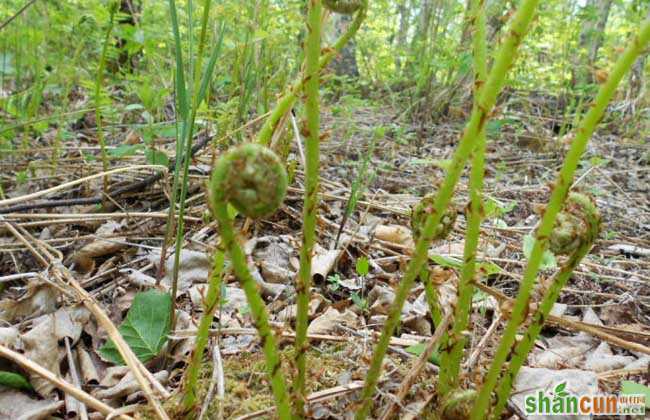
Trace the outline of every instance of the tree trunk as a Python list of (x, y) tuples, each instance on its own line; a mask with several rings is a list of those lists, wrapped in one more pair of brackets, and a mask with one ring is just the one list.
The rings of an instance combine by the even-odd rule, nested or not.
[[(410, 20), (411, 9), (407, 1), (409, 0), (403, 0), (397, 5), (397, 9), (400, 17), (399, 23), (399, 27), (398, 32), (396, 38), (396, 47), (401, 51), (406, 43), (408, 28), (409, 28)], [(401, 69), (402, 65), (402, 58), (400, 54), (397, 54), (395, 58), (395, 65), (398, 73)]]
[(603, 35), (606, 27), (613, 0), (589, 0), (584, 9), (587, 14), (579, 39), (580, 59), (582, 62), (575, 66), (574, 85), (578, 84), (593, 83), (594, 81), (592, 69), (597, 59), (599, 49), (602, 45), (604, 39)]
[[(358, 78), (359, 74), (356, 56), (356, 42), (353, 38), (345, 45), (341, 52), (332, 62), (330, 66), (338, 76), (347, 76), (353, 78)], [(328, 41), (331, 44), (343, 34), (345, 33), (353, 18), (349, 15), (333, 13), (330, 20), (330, 29), (326, 32), (329, 34)]]

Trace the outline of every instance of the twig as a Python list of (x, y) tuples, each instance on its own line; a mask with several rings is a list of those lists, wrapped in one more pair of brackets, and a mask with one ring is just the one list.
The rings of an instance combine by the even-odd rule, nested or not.
[(37, 1), (35, 0), (29, 0), (26, 4), (21, 7), (17, 12), (6, 20), (1, 24), (0, 25), (0, 31), (3, 29), (19, 16), (23, 13), (31, 6)]
[[(330, 400), (342, 396), (360, 389), (364, 386), (362, 381), (356, 381), (348, 384), (338, 386), (328, 389), (312, 393), (306, 398), (309, 405), (310, 404)], [(238, 417), (234, 420), (247, 420), (256, 418), (271, 414), (276, 410), (273, 406), (267, 409), (261, 410)]]
[(305, 157), (302, 144), (302, 141), (298, 127), (295, 119), (293, 110), (291, 110), (290, 115), (291, 120), (297, 146), (301, 160), (301, 164), (304, 169), (305, 166)]
[[(24, 202), (36, 198), (58, 191), (81, 184), (90, 180), (106, 176), (117, 173), (141, 169), (161, 169), (166, 171), (167, 167), (159, 165), (136, 165), (132, 166), (118, 168), (103, 172), (101, 172), (85, 177), (81, 178), (46, 189), (29, 194), (3, 200), (0, 200), (0, 206), (2, 206)], [(7, 209), (3, 209), (2, 212), (7, 213)]]
[[(556, 325), (569, 330), (583, 332), (599, 338), (611, 344), (628, 350), (641, 352), (650, 355), (650, 347), (638, 343), (625, 340), (602, 330), (600, 326), (588, 324), (588, 323), (573, 321), (563, 317), (549, 315), (545, 323), (549, 324)], [(476, 281), (475, 286), (492, 296), (500, 303), (507, 302), (511, 302), (512, 300), (499, 291), (480, 282)]]
[[(220, 329), (210, 329), (210, 336), (225, 335), (257, 335), (257, 331), (253, 328), (224, 328)], [(332, 335), (318, 334), (308, 334), (308, 338), (313, 341), (323, 341), (346, 342), (356, 343), (359, 341), (352, 337)], [(169, 339), (182, 339), (196, 336), (197, 331), (194, 329), (187, 329), (185, 330), (177, 330), (171, 333)], [(417, 340), (394, 337), (391, 340), (390, 344), (394, 346), (407, 347), (421, 343)], [(291, 332), (281, 332), (281, 338), (294, 339), (295, 337), (295, 333)], [(377, 338), (378, 334), (373, 332), (373, 338)], [(359, 335), (363, 336), (363, 334), (358, 333)]]
[(472, 369), (481, 354), (485, 348), (489, 340), (497, 329), (499, 325), (503, 318), (501, 314), (494, 318), (492, 323), (488, 329), (479, 342), (479, 343), (471, 355), (466, 363), (466, 369), (468, 370)]
[(219, 340), (217, 339), (212, 348), (213, 364), (212, 374), (206, 397), (204, 399), (198, 419), (201, 420), (204, 418), (211, 403), (214, 398), (215, 390), (220, 402), (216, 418), (220, 419), (223, 418), (222, 407), (223, 406), (222, 402), (225, 396), (225, 378), (219, 344)]
[[(102, 203), (103, 194), (91, 197), (70, 199), (57, 199), (47, 200), (30, 204), (8, 207), (0, 210), (0, 214), (17, 212), (21, 212), (33, 209), (54, 208), (64, 206), (85, 205), (89, 205)], [(159, 180), (163, 177), (165, 172), (161, 171), (139, 181), (117, 188), (113, 191), (109, 191), (112, 197), (116, 197), (124, 194), (141, 190)], [(213, 136), (206, 136), (195, 143), (192, 149), (192, 156), (208, 144)], [(177, 160), (173, 160), (167, 168), (167, 172), (173, 171)], [(154, 166), (159, 167), (159, 165), (142, 165), (145, 166)], [(99, 176), (103, 176), (103, 174), (96, 174), (95, 177)], [(0, 205), (4, 204), (2, 201)]]
[(11, 275), (3, 276), (0, 277), (0, 283), (10, 282), (12, 281), (19, 280), (36, 277), (39, 273), (32, 272), (29, 272), (25, 273), (20, 273)]
[[(66, 353), (69, 370), (69, 375), (73, 382), (74, 386), (80, 389), (81, 386), (75, 360), (72, 354), (70, 343), (70, 338), (66, 336), (64, 339), (66, 349)], [(79, 407), (79, 416), (80, 420), (88, 420), (88, 415), (87, 411), (86, 406), (82, 401), (78, 401)]]
[[(96, 318), (101, 326), (107, 331), (127, 365), (140, 385), (142, 390), (158, 417), (164, 420), (169, 419), (162, 406), (153, 394), (150, 383), (167, 399), (170, 395), (145, 367), (135, 355), (113, 323), (97, 302), (74, 278), (58, 259), (57, 261), (48, 250), (41, 247), (41, 250), (45, 256), (41, 255), (11, 223), (5, 221), (6, 227), (16, 238), (27, 246), (41, 264), (50, 270), (53, 275), (61, 284), (70, 287), (76, 296)], [(1, 214), (0, 220), (4, 220)], [(26, 235), (31, 236), (27, 231)]]
[(387, 420), (393, 417), (402, 403), (407, 394), (417, 379), (420, 373), (433, 353), (444, 333), (446, 332), (451, 320), (451, 315), (449, 312), (442, 320), (439, 326), (437, 326), (435, 333), (428, 342), (424, 350), (415, 361), (413, 365), (403, 380), (397, 393), (383, 413), (379, 420)]
[[(105, 415), (109, 415), (113, 413), (115, 409), (103, 403), (84, 391), (58, 377), (53, 373), (22, 355), (0, 344), (0, 356), (10, 360), (19, 365), (25, 369), (42, 377), (53, 384), (62, 391), (73, 396), (77, 400), (82, 402)], [(133, 420), (131, 416), (121, 415), (118, 417), (123, 420)]]

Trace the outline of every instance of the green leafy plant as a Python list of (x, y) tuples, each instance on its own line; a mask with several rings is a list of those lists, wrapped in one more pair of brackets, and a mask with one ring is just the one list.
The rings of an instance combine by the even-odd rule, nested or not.
[[(194, 125), (199, 107), (205, 98), (217, 60), (220, 55), (225, 25), (222, 25), (218, 40), (214, 44), (207, 65), (203, 69), (203, 61), (208, 35), (208, 23), (211, 1), (205, 0), (203, 4), (203, 10), (197, 55), (195, 62), (190, 56), (190, 67), (194, 69), (189, 86), (186, 82), (181, 43), (175, 0), (169, 0), (169, 5), (175, 44), (176, 77), (175, 82), (181, 121), (181, 131), (177, 134), (176, 149), (176, 160), (170, 206), (167, 221), (165, 238), (161, 255), (161, 268), (165, 255), (164, 248), (170, 239), (174, 224), (175, 207), (178, 199), (178, 221), (176, 225), (176, 236), (171, 295), (174, 303), (177, 292), (181, 250), (184, 233), (184, 218), (185, 206), (189, 185), (189, 169), (194, 131)], [(172, 309), (172, 326), (175, 325), (175, 313)]]
[[(169, 294), (153, 290), (137, 293), (125, 319), (118, 329), (137, 357), (144, 363), (158, 356), (167, 341), (170, 330), (170, 309), (172, 305)], [(124, 364), (122, 357), (113, 342), (109, 340), (99, 349), (99, 353), (106, 359), (117, 364)]]
[(328, 287), (331, 291), (336, 291), (340, 289), (341, 285), (341, 279), (339, 274), (337, 273), (338, 274), (330, 275), (327, 277)]
[(350, 296), (350, 297), (352, 301), (359, 309), (363, 313), (367, 313), (369, 309), (369, 306), (367, 298), (363, 297), (358, 293), (357, 292), (353, 292)]

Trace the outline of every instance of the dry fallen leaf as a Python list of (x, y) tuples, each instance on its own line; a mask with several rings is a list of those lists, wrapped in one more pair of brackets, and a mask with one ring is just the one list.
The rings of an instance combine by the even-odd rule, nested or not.
[(351, 328), (355, 328), (359, 326), (359, 320), (356, 314), (348, 309), (344, 310), (344, 312), (340, 312), (332, 307), (329, 307), (327, 311), (320, 316), (314, 319), (309, 325), (308, 330), (308, 334), (327, 334), (335, 331), (338, 325), (344, 325)]
[[(525, 413), (525, 399), (527, 395), (534, 394), (540, 391), (545, 392), (551, 392), (555, 386), (566, 381), (566, 391), (575, 395), (592, 395), (598, 393), (598, 378), (595, 373), (576, 369), (555, 370), (539, 368), (522, 367), (515, 381), (511, 401)], [(547, 416), (534, 416), (528, 418), (536, 420), (558, 418)], [(589, 416), (576, 416), (570, 418), (578, 420), (589, 420)]]
[(404, 226), (398, 225), (378, 225), (375, 230), (375, 238), (388, 242), (413, 248), (414, 247), (414, 243), (410, 229)]
[(29, 316), (32, 317), (50, 313), (56, 309), (57, 299), (57, 291), (50, 285), (35, 277), (27, 283), (26, 292), (18, 299), (7, 298), (0, 301), (0, 319), (11, 323), (15, 320)]
[(61, 409), (64, 403), (63, 401), (39, 400), (33, 399), (21, 392), (0, 386), (0, 419), (25, 420), (33, 420), (50, 419), (52, 415)]

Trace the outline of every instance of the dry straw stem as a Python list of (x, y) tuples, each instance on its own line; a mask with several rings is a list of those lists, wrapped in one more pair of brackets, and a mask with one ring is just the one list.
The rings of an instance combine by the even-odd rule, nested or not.
[(607, 81), (601, 86), (595, 99), (578, 127), (557, 179), (549, 201), (535, 236), (535, 242), (521, 281), (520, 290), (514, 304), (511, 317), (503, 333), (502, 338), (493, 360), (478, 398), (472, 411), (471, 418), (475, 420), (483, 419), (488, 411), (492, 395), (501, 371), (509, 355), (519, 327), (525, 319), (531, 294), (544, 251), (548, 246), (550, 236), (554, 226), (556, 217), (560, 211), (568, 193), (575, 171), (588, 142), (603, 114), (619, 83), (638, 57), (644, 50), (650, 40), (650, 18), (642, 23), (638, 34), (619, 58), (613, 68)]
[(401, 310), (414, 282), (427, 258), (427, 251), (442, 217), (452, 197), (454, 190), (471, 152), (475, 149), (477, 137), (485, 125), (494, 106), (498, 95), (502, 89), (507, 71), (513, 64), (516, 50), (521, 43), (532, 19), (538, 0), (524, 0), (520, 5), (507, 32), (508, 36), (504, 40), (497, 54), (478, 105), (474, 109), (450, 164), (446, 176), (438, 193), (431, 213), (427, 219), (421, 238), (417, 242), (415, 252), (397, 292), (379, 341), (375, 349), (367, 375), (366, 382), (361, 398), (361, 407), (355, 416), (356, 420), (363, 420), (369, 415), (373, 395), (378, 382), (383, 360), (387, 350), (389, 341), (399, 323)]
[[(154, 385), (164, 398), (168, 398), (170, 394), (163, 387), (144, 366), (135, 355), (113, 323), (93, 297), (79, 284), (59, 260), (55, 259), (46, 249), (41, 247), (44, 256), (35, 249), (29, 245), (30, 250), (41, 264), (48, 268), (54, 277), (69, 288), (71, 288), (73, 293), (96, 318), (99, 323), (106, 331), (115, 344), (122, 357), (138, 382), (142, 390), (158, 417), (164, 420), (170, 419), (153, 393), (150, 383)], [(9, 223), (5, 222), (6, 228), (23, 243), (29, 244), (28, 240)]]
[(204, 351), (208, 343), (210, 325), (211, 325), (215, 314), (220, 305), (223, 268), (225, 255), (223, 250), (217, 248), (214, 253), (213, 267), (210, 276), (209, 284), (202, 316), (199, 325), (196, 337), (196, 343), (192, 353), (190, 362), (187, 368), (185, 380), (185, 394), (183, 398), (183, 403), (185, 411), (189, 411), (195, 408), (197, 401), (196, 392), (202, 359)]
[(431, 337), (422, 353), (418, 356), (410, 370), (403, 380), (397, 393), (388, 406), (380, 418), (380, 420), (387, 420), (391, 419), (402, 405), (404, 399), (419, 376), (422, 370), (435, 350), (447, 329), (451, 321), (451, 314), (447, 314), (437, 326), (435, 334)]
[[(115, 413), (117, 410), (98, 400), (84, 391), (70, 383), (58, 377), (52, 372), (44, 368), (21, 354), (14, 351), (0, 344), (0, 356), (13, 362), (25, 369), (45, 379), (53, 384), (63, 392), (72, 396), (79, 401), (96, 410), (105, 415), (110, 415)], [(120, 415), (117, 418), (124, 420), (133, 420), (132, 416)]]
[(0, 207), (23, 202), (46, 195), (78, 185), (88, 181), (94, 179), (118, 173), (143, 169), (157, 169), (166, 172), (168, 168), (161, 165), (134, 165), (132, 166), (124, 167), (102, 172), (61, 184), (51, 188), (20, 196), (3, 200), (0, 200)]

